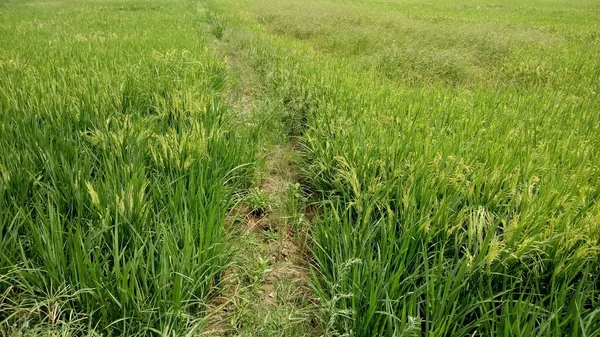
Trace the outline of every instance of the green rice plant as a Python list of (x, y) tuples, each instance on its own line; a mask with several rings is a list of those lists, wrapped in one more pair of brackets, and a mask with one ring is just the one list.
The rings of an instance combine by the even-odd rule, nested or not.
[[(313, 228), (314, 287), (329, 315), (327, 332), (359, 336), (393, 336), (419, 334), (438, 336), (487, 335), (522, 336), (598, 336), (599, 284), (599, 155), (598, 80), (598, 45), (588, 41), (589, 33), (598, 31), (596, 12), (574, 14), (571, 2), (549, 4), (532, 1), (525, 4), (528, 15), (509, 2), (492, 10), (492, 4), (449, 4), (429, 7), (418, 1), (373, 3), (363, 2), (244, 2), (245, 9), (230, 1), (213, 1), (210, 9), (235, 17), (229, 44), (255, 71), (272, 97), (304, 123), (303, 133), (299, 134), (304, 179), (322, 200), (322, 218)], [(348, 261), (362, 261), (344, 269)], [(554, 28), (540, 33), (541, 26)]]
[(301, 184), (296, 182), (292, 184), (288, 184), (286, 193), (285, 208), (285, 213), (288, 214), (288, 218), (286, 220), (287, 223), (292, 225), (292, 230), (299, 230), (307, 221), (305, 214), (305, 210), (307, 206), (308, 198), (306, 194), (302, 189)]
[(224, 18), (215, 14), (212, 12), (207, 12), (207, 14), (206, 18), (209, 24), (211, 33), (214, 37), (218, 39), (222, 39), (226, 28), (226, 24)]
[[(422, 1), (211, 1), (198, 4), (157, 0), (113, 0), (106, 2), (0, 2), (0, 189), (0, 334), (69, 335), (178, 335), (199, 333), (208, 299), (219, 291), (219, 282), (230, 252), (224, 224), (235, 195), (251, 186), (260, 129), (279, 123), (298, 141), (303, 182), (320, 204), (317, 223), (311, 226), (313, 289), (322, 302), (324, 332), (333, 335), (358, 336), (600, 336), (600, 114), (599, 15), (594, 1), (440, 2), (433, 6)], [(250, 116), (234, 116), (224, 104), (227, 68), (209, 52), (203, 31), (210, 33), (231, 51), (232, 61), (258, 80), (266, 106)], [(266, 212), (271, 204), (263, 190), (251, 189), (248, 200), (255, 212)], [(287, 191), (291, 212), (305, 201), (293, 187)], [(277, 110), (265, 116), (256, 116), (263, 110)]]
[(186, 2), (130, 2), (83, 3), (57, 2), (55, 8), (44, 2), (7, 4), (3, 11), (0, 44), (11, 47), (0, 49), (0, 153), (0, 292), (0, 334), (79, 335), (179, 335), (196, 333), (202, 324), (206, 303), (218, 291), (220, 275), (228, 263), (229, 249), (223, 224), (236, 192), (247, 187), (253, 174), (256, 138), (252, 131), (239, 128), (221, 98), (225, 80), (225, 69), (206, 49), (193, 8)]

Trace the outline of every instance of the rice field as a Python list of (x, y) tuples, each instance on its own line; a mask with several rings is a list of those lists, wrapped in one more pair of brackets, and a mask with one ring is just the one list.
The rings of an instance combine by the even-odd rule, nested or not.
[[(316, 336), (600, 336), (600, 6), (597, 1), (387, 0), (208, 0), (6, 1), (0, 3), (0, 335), (14, 336)], [(286, 248), (272, 253), (274, 243)]]
[(105, 336), (162, 335), (180, 336), (197, 331), (205, 300), (213, 291), (227, 261), (228, 250), (224, 235), (224, 222), (236, 191), (249, 183), (249, 174), (255, 160), (254, 136), (231, 121), (232, 114), (221, 98), (226, 75), (224, 67), (207, 48), (194, 6), (187, 2), (39, 2), (3, 4), (0, 60), (0, 153), (0, 217), (1, 319), (0, 335), (101, 335)]

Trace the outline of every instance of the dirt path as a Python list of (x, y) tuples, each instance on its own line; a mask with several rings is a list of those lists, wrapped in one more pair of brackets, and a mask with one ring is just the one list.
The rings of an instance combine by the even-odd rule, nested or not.
[[(275, 145), (268, 150), (266, 159), (264, 176), (260, 188), (253, 190), (258, 196), (248, 196), (231, 214), (231, 226), (235, 234), (233, 243), (235, 251), (231, 268), (227, 272), (221, 296), (212, 305), (210, 322), (205, 331), (206, 336), (307, 336), (316, 334), (315, 326), (316, 304), (307, 282), (310, 276), (307, 263), (305, 243), (307, 221), (304, 212), (304, 201), (297, 183), (291, 147)], [(263, 198), (269, 203), (262, 203)]]
[[(250, 65), (246, 64), (226, 43), (217, 36), (214, 43), (215, 51), (222, 54), (229, 71), (229, 104), (235, 111), (240, 121), (254, 127), (262, 124), (261, 141), (264, 160), (254, 185), (231, 212), (229, 225), (231, 230), (234, 253), (231, 266), (224, 275), (223, 286), (219, 296), (208, 308), (209, 320), (203, 331), (205, 336), (318, 336), (317, 325), (317, 302), (310, 289), (306, 239), (309, 225), (306, 214), (306, 198), (298, 182), (297, 154), (284, 121), (285, 114), (267, 93), (262, 92), (260, 82)], [(208, 14), (211, 22), (221, 25), (220, 18)]]

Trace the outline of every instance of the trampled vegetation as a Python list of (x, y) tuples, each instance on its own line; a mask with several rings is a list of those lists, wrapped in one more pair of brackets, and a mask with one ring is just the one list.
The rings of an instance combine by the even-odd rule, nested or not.
[[(541, 336), (600, 336), (600, 5), (593, 1), (453, 1), (387, 0), (383, 1), (271, 0), (177, 2), (115, 0), (107, 2), (7, 2), (1, 6), (0, 58), (0, 288), (0, 332), (126, 335), (198, 334), (277, 336)], [(253, 222), (267, 222), (267, 236), (305, 238), (309, 274), (294, 273), (311, 280), (312, 297), (289, 296), (290, 305), (272, 306), (268, 297), (279, 297), (267, 283), (271, 260), (259, 257), (253, 268), (249, 262), (261, 248), (253, 232), (236, 229)], [(276, 145), (288, 150), (296, 171), (287, 191), (260, 182), (261, 171), (276, 160), (261, 161), (263, 149)], [(227, 297), (238, 307), (215, 315), (215, 296)], [(244, 273), (234, 286), (221, 286), (232, 272)], [(248, 224), (231, 218), (248, 208)], [(221, 330), (209, 326), (207, 317), (220, 317)]]

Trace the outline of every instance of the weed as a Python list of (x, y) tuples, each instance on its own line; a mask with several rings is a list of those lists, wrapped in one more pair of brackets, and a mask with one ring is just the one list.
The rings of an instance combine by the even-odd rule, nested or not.
[(262, 189), (256, 187), (249, 190), (244, 199), (249, 206), (252, 213), (257, 216), (261, 216), (268, 212), (271, 208), (272, 201), (270, 196), (265, 193)]

